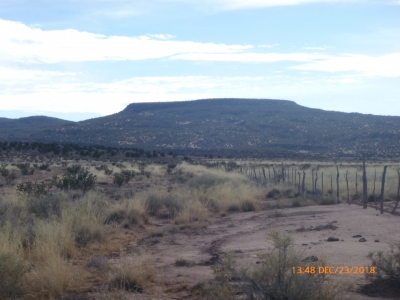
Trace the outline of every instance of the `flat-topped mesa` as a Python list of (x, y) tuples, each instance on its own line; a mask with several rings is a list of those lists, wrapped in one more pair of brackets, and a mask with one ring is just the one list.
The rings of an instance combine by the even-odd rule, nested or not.
[(177, 108), (188, 109), (197, 109), (202, 108), (209, 109), (226, 108), (227, 106), (236, 107), (240, 107), (244, 105), (249, 107), (260, 106), (274, 108), (292, 108), (296, 106), (301, 107), (293, 101), (287, 100), (266, 99), (238, 98), (212, 98), (208, 99), (203, 99), (182, 101), (164, 102), (160, 102), (132, 103), (127, 106), (121, 113), (136, 113), (144, 111), (156, 110), (163, 109), (173, 109)]

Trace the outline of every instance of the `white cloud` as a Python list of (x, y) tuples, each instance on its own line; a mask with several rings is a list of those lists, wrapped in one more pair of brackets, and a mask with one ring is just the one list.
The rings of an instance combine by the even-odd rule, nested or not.
[(275, 47), (280, 46), (280, 44), (276, 44), (266, 45), (262, 44), (264, 45), (260, 45), (257, 47), (262, 48), (271, 48)]
[(174, 38), (175, 36), (168, 34), (149, 34), (146, 36), (152, 37), (158, 39), (165, 40)]
[(122, 36), (108, 36), (86, 32), (81, 32), (73, 29), (44, 31), (38, 28), (31, 28), (19, 22), (0, 20), (0, 61), (30, 63), (47, 63), (70, 62), (95, 61), (141, 60), (155, 58), (163, 58), (182, 53), (236, 53), (253, 47), (249, 45), (230, 45), (210, 43), (203, 43), (188, 41), (174, 41), (168, 40), (172, 36), (166, 35), (159, 35), (155, 38), (151, 36), (132, 37)]
[(337, 72), (348, 72), (350, 71), (357, 72), (365, 76), (400, 77), (400, 53), (395, 53), (374, 57), (363, 55), (355, 55), (331, 56), (323, 60), (316, 61), (301, 65), (291, 67), (294, 69), (312, 71)]
[(46, 81), (50, 79), (55, 78), (58, 80), (67, 78), (71, 78), (76, 76), (76, 72), (70, 72), (50, 71), (46, 70), (26, 69), (22, 69), (6, 67), (0, 67), (0, 85), (7, 83), (15, 83), (23, 81), (33, 82)]
[(213, 0), (213, 2), (217, 4), (218, 8), (223, 9), (230, 10), (243, 9), (260, 8), (264, 7), (283, 6), (288, 6), (308, 4), (317, 3), (322, 3), (345, 2), (353, 2), (358, 0), (244, 0)]
[(326, 47), (303, 47), (300, 49), (309, 50), (325, 50), (328, 48)]
[(203, 43), (188, 41), (171, 41), (172, 35), (158, 35), (134, 37), (120, 36), (108, 36), (86, 32), (81, 32), (73, 29), (61, 30), (53, 30), (45, 31), (38, 28), (31, 28), (19, 22), (0, 20), (0, 61), (9, 61), (27, 63), (48, 63), (69, 62), (96, 61), (139, 60), (155, 58), (163, 58), (180, 53), (191, 53), (195, 52), (206, 53), (229, 53), (240, 52), (244, 50), (252, 48), (252, 46), (246, 45), (231, 45), (208, 43)]
[(305, 62), (317, 60), (324, 59), (328, 58), (328, 56), (319, 54), (297, 53), (229, 53), (225, 54), (193, 53), (186, 54), (180, 54), (169, 57), (172, 59), (194, 60), (197, 61), (214, 61), (237, 62), (265, 62), (263, 63), (271, 62), (290, 61)]
[[(167, 34), (154, 34), (136, 37), (120, 36), (108, 36), (86, 32), (81, 32), (73, 29), (45, 31), (39, 28), (32, 28), (18, 22), (0, 20), (0, 65), (10, 65), (18, 63), (32, 64), (70, 62), (108, 61), (160, 59), (225, 62), (260, 63), (290, 62), (307, 64), (291, 66), (292, 69), (312, 71), (339, 72), (355, 71), (367, 76), (379, 76), (396, 77), (400, 76), (400, 53), (392, 53), (376, 57), (356, 54), (342, 55), (332, 55), (309, 52), (305, 53), (268, 53), (251, 52), (255, 47), (251, 45), (232, 45), (171, 40), (174, 36)], [(31, 76), (39, 78), (47, 76), (61, 76), (61, 74), (47, 71), (19, 71), (15, 69), (10, 71), (12, 77), (19, 73), (22, 79)], [(306, 47), (307, 50), (322, 50), (324, 47)], [(6, 77), (5, 72), (0, 70), (0, 77)], [(258, 47), (271, 47), (276, 45), (262, 45)]]

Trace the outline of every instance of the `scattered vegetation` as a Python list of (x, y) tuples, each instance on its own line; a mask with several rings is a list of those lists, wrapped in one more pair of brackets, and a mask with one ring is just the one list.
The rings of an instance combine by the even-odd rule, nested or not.
[[(235, 299), (234, 295), (241, 294), (246, 297), (242, 299), (273, 299), (282, 300), (289, 299), (294, 300), (311, 299), (338, 299), (349, 287), (342, 284), (336, 284), (330, 281), (327, 281), (324, 275), (319, 275), (317, 271), (319, 265), (324, 265), (323, 261), (303, 263), (303, 256), (294, 250), (291, 237), (274, 231), (270, 235), (274, 243), (275, 249), (274, 251), (259, 256), (261, 263), (253, 268), (239, 268), (233, 260), (231, 256), (227, 255), (222, 262), (216, 269), (216, 276), (215, 281), (204, 287), (205, 292), (208, 299)], [(293, 266), (300, 266), (305, 270), (302, 275), (293, 271)]]
[(96, 181), (96, 175), (94, 175), (80, 165), (73, 165), (66, 168), (63, 176), (59, 179), (57, 176), (53, 177), (53, 183), (58, 189), (65, 190), (82, 190), (84, 193), (91, 189), (94, 189)]
[(376, 272), (366, 275), (370, 278), (377, 281), (385, 281), (389, 282), (392, 286), (399, 286), (400, 282), (400, 244), (392, 245), (390, 251), (386, 253), (382, 252), (373, 253), (369, 253), (368, 257), (372, 260), (372, 266), (376, 267)]
[[(63, 298), (70, 294), (86, 293), (95, 276), (102, 285), (107, 284), (107, 293), (114, 294), (146, 291), (156, 279), (154, 268), (151, 263), (135, 260), (131, 262), (120, 264), (109, 258), (126, 246), (129, 251), (135, 252), (133, 241), (138, 237), (137, 232), (144, 229), (154, 242), (174, 232), (195, 232), (205, 227), (211, 214), (227, 215), (233, 213), (272, 209), (271, 217), (282, 217), (287, 216), (280, 208), (320, 204), (336, 204), (335, 188), (330, 194), (327, 187), (324, 193), (311, 184), (311, 170), (318, 170), (311, 165), (304, 168), (308, 177), (302, 194), (298, 178), (291, 177), (299, 167), (295, 165), (287, 166), (250, 162), (195, 159), (172, 153), (162, 155), (157, 152), (144, 151), (139, 160), (132, 160), (134, 151), (123, 155), (121, 149), (104, 147), (102, 155), (99, 148), (82, 148), (79, 153), (70, 145), (38, 144), (32, 149), (32, 143), (13, 144), (7, 143), (6, 150), (0, 154), (4, 162), (0, 167), (0, 269), (5, 271), (0, 273), (0, 299), (28, 298), (37, 299)], [(316, 289), (313, 293), (322, 299), (331, 299), (341, 288), (332, 286), (320, 277), (300, 276), (300, 279), (292, 278), (286, 269), (278, 264), (297, 261), (298, 257), (287, 238), (278, 234), (273, 234), (276, 249), (273, 253), (259, 256), (260, 264), (251, 269), (241, 270), (231, 258), (226, 257), (216, 269), (217, 280), (205, 287), (209, 299), (232, 299), (239, 293), (250, 299), (262, 299), (276, 297), (282, 299), (296, 295), (312, 299), (304, 285), (309, 285)], [(398, 248), (387, 254), (374, 254), (370, 256), (379, 270), (374, 278), (398, 283)], [(20, 146), (36, 154), (32, 156), (9, 155), (9, 149), (16, 149)], [(176, 266), (193, 266), (195, 262), (179, 257), (175, 262)], [(336, 225), (330, 223), (316, 227), (312, 230), (334, 230)], [(171, 224), (168, 230), (154, 226), (153, 220)], [(391, 184), (388, 198), (395, 199), (397, 186)], [(101, 155), (104, 160), (91, 161), (95, 155)], [(47, 155), (48, 149), (57, 152), (59, 156)], [(347, 195), (341, 190), (341, 200)], [(273, 167), (278, 177), (273, 176)], [(36, 155), (39, 148), (42, 155)]]

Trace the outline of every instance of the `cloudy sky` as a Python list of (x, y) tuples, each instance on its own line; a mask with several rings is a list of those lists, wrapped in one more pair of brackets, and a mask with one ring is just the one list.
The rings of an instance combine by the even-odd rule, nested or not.
[(32, 115), (46, 115), (72, 120), (79, 120), (116, 113), (132, 102), (152, 102), (214, 98), (259, 98), (292, 100), (304, 106), (329, 110), (400, 116), (400, 0), (117, 0), (0, 0), (0, 117), (14, 118)]

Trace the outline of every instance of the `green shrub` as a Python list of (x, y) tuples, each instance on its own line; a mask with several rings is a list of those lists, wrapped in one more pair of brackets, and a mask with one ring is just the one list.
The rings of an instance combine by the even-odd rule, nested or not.
[(30, 163), (20, 163), (22, 164), (17, 164), (17, 166), (21, 171), (21, 175), (33, 175), (35, 169), (30, 167)]
[(80, 165), (74, 165), (69, 167), (66, 167), (64, 175), (60, 178), (56, 177), (58, 176), (53, 177), (53, 183), (58, 189), (65, 190), (81, 190), (86, 193), (87, 191), (94, 188), (96, 183), (96, 176), (91, 173)]
[(174, 163), (169, 163), (167, 166), (167, 172), (169, 175), (172, 174), (173, 170), (175, 169), (177, 165)]
[(0, 175), (1, 175), (5, 178), (6, 184), (11, 184), (17, 177), (14, 170), (10, 171), (7, 169), (6, 169), (4, 165), (0, 168)]
[(27, 181), (17, 185), (17, 191), (26, 196), (30, 196), (39, 197), (45, 195), (47, 195), (49, 191), (52, 186), (51, 184), (47, 184), (43, 182), (41, 183), (34, 183), (30, 181)]
[(120, 173), (115, 173), (114, 172), (113, 183), (119, 187), (121, 187), (125, 182), (125, 177)]
[(124, 170), (122, 172), (118, 173), (114, 173), (113, 183), (120, 187), (124, 184), (129, 182), (135, 176), (135, 172), (134, 171)]

